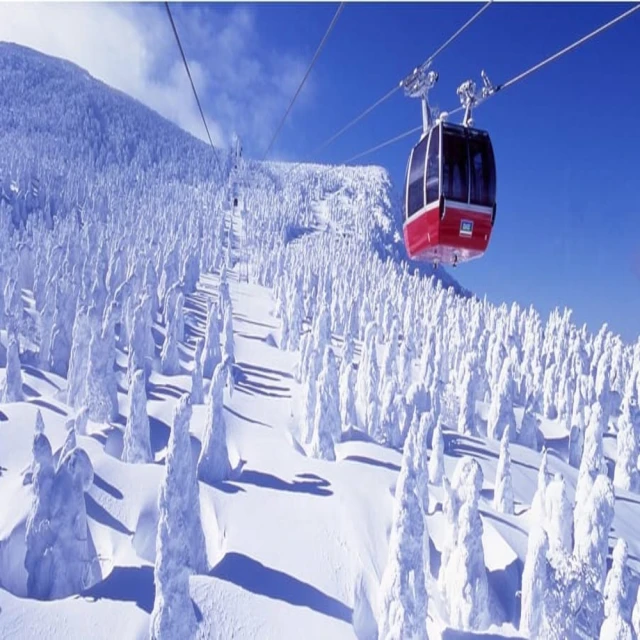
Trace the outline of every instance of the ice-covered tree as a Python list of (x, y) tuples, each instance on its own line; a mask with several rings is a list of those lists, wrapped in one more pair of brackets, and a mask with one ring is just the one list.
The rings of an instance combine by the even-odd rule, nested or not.
[(477, 378), (475, 374), (475, 356), (469, 356), (465, 361), (460, 387), (459, 397), (458, 432), (472, 435), (476, 434), (475, 411), (476, 413), (476, 382)]
[(173, 316), (169, 321), (165, 339), (161, 353), (161, 369), (163, 374), (170, 376), (180, 374), (180, 366), (178, 340), (178, 334), (177, 336), (178, 326)]
[(545, 514), (544, 527), (548, 536), (550, 553), (566, 554), (571, 553), (573, 546), (573, 508), (567, 493), (566, 483), (562, 474), (557, 473), (549, 483), (544, 492), (544, 510)]
[(343, 369), (340, 380), (340, 412), (342, 425), (342, 429), (346, 432), (353, 430), (357, 427), (357, 416), (355, 402), (355, 371), (351, 365)]
[(222, 345), (223, 359), (230, 359), (232, 363), (235, 363), (235, 347), (233, 329), (233, 321), (231, 308), (229, 307), (225, 309), (223, 317)]
[(535, 415), (533, 411), (533, 400), (531, 397), (526, 404), (517, 438), (518, 444), (537, 451), (538, 445), (538, 435), (539, 420)]
[[(156, 558), (154, 570), (155, 596), (154, 605), (150, 618), (150, 636), (152, 640), (171, 640), (178, 637), (188, 640), (196, 635), (197, 623), (189, 591), (189, 551), (191, 542), (187, 523), (184, 517), (185, 508), (195, 506), (186, 504), (189, 492), (185, 488), (186, 474), (186, 457), (191, 455), (188, 430), (185, 437), (185, 417), (189, 410), (184, 407), (174, 415), (174, 424), (165, 466), (165, 475), (160, 490), (158, 502), (159, 519), (156, 543)], [(202, 543), (202, 551), (197, 555), (204, 556), (204, 537)], [(174, 435), (177, 422), (180, 433)], [(199, 514), (199, 504), (196, 507)]]
[(488, 436), (496, 439), (500, 439), (504, 431), (509, 431), (509, 440), (515, 440), (517, 436), (515, 415), (513, 409), (513, 367), (509, 357), (504, 360), (498, 383), (497, 392), (492, 395), (492, 399), (487, 420), (487, 432)]
[(378, 609), (378, 638), (388, 640), (399, 638), (426, 639), (427, 593), (425, 586), (423, 548), (424, 520), (416, 492), (416, 480), (413, 462), (415, 455), (413, 448), (413, 439), (409, 438), (405, 447), (400, 473), (397, 480), (390, 538), (389, 543), (387, 561), (380, 585)]
[[(428, 463), (429, 475), (429, 481), (435, 485), (440, 485), (445, 472), (444, 465), (444, 438), (442, 432), (442, 426), (440, 421), (437, 421), (436, 425), (433, 431), (432, 446), (432, 453)], [(423, 430), (423, 423), (421, 419), (420, 429)], [(427, 415), (425, 413), (424, 419)]]
[(537, 478), (537, 488), (532, 500), (530, 514), (533, 521), (543, 524), (546, 520), (546, 492), (551, 478), (548, 469), (548, 454), (546, 448), (543, 452)]
[(520, 633), (530, 638), (538, 638), (543, 637), (546, 613), (545, 608), (545, 597), (548, 591), (548, 567), (547, 554), (549, 550), (549, 542), (546, 532), (539, 524), (531, 528), (528, 539), (527, 554), (525, 560), (522, 578), (521, 599), (521, 613), (519, 629)]
[(19, 402), (24, 399), (22, 375), (19, 354), (19, 348), (17, 336), (12, 332), (10, 332), (7, 353), (7, 364), (6, 368), (5, 379), (0, 389), (0, 402), (4, 403)]
[(614, 514), (614, 504), (615, 500), (613, 486), (608, 477), (604, 475), (598, 475), (593, 482), (590, 492), (583, 503), (577, 500), (574, 515), (574, 555), (597, 572), (600, 589), (603, 586), (606, 574), (606, 561), (608, 553), (608, 538)]
[(209, 303), (205, 331), (205, 341), (201, 359), (203, 375), (206, 379), (211, 377), (215, 368), (222, 359), (220, 344), (220, 338), (217, 308), (213, 305)]
[(585, 432), (585, 438), (582, 457), (579, 469), (575, 495), (576, 505), (585, 505), (587, 501), (590, 490), (597, 475), (606, 471), (603, 448), (604, 414), (600, 403), (596, 403), (591, 410), (588, 425)]
[(514, 502), (513, 485), (511, 475), (511, 461), (509, 449), (509, 431), (505, 429), (501, 438), (500, 451), (496, 474), (495, 488), (493, 504), (495, 510), (502, 513), (513, 514), (514, 510)]
[(318, 379), (318, 396), (315, 409), (314, 422), (314, 432), (318, 430), (320, 421), (324, 423), (324, 427), (330, 432), (335, 443), (339, 442), (342, 438), (342, 424), (340, 410), (339, 384), (336, 360), (333, 351), (330, 347), (326, 347), (324, 353), (321, 373)]
[(617, 456), (614, 475), (614, 484), (619, 488), (637, 493), (640, 491), (640, 476), (638, 468), (638, 450), (637, 435), (634, 428), (632, 411), (634, 410), (631, 404), (625, 404), (622, 409), (622, 414), (618, 420), (617, 449)]
[(207, 412), (201, 451), (197, 467), (199, 478), (205, 482), (212, 483), (228, 480), (231, 474), (231, 465), (228, 452), (226, 438), (226, 425), (224, 415), (223, 395), (226, 376), (226, 368), (223, 363), (219, 363), (214, 371), (207, 400)]
[(147, 401), (144, 371), (139, 369), (135, 372), (129, 390), (128, 397), (130, 409), (125, 428), (122, 457), (123, 461), (131, 463), (150, 463), (153, 459), (150, 442), (150, 430), (147, 409)]
[(76, 447), (66, 453), (58, 467), (51, 488), (49, 518), (49, 525), (51, 532), (50, 544), (44, 555), (50, 554), (50, 563), (48, 577), (48, 598), (53, 599), (64, 598), (73, 594), (78, 594), (95, 582), (95, 567), (97, 560), (90, 546), (84, 493), (93, 485), (94, 472), (90, 459), (84, 450)]
[(195, 344), (195, 348), (193, 368), (191, 374), (191, 389), (190, 396), (192, 405), (199, 405), (204, 403), (204, 389), (202, 363), (202, 355), (204, 348), (204, 341), (202, 338), (198, 338)]
[(205, 574), (208, 569), (206, 550), (201, 518), (199, 488), (194, 461), (192, 455), (189, 431), (189, 426), (192, 415), (192, 409), (188, 394), (184, 394), (180, 398), (173, 412), (173, 426), (170, 433), (166, 463), (167, 468), (171, 467), (171, 474), (175, 475), (175, 481), (178, 493), (180, 497), (177, 501), (184, 524), (185, 532), (182, 545), (186, 547), (187, 564), (192, 571), (199, 574)]
[(33, 454), (32, 473), (33, 496), (30, 510), (26, 522), (26, 553), (24, 561), (24, 565), (27, 572), (27, 595), (32, 598), (43, 599), (48, 598), (50, 591), (51, 554), (46, 551), (52, 546), (53, 534), (50, 527), (50, 499), (55, 473), (51, 446), (46, 436), (41, 432), (36, 432), (32, 448)]
[(614, 547), (612, 555), (612, 563), (606, 577), (603, 594), (604, 598), (604, 612), (606, 617), (616, 617), (616, 614), (622, 617), (626, 622), (630, 622), (631, 618), (631, 611), (629, 599), (629, 584), (630, 580), (629, 571), (627, 567), (628, 553), (628, 547), (626, 541), (622, 538), (618, 538)]

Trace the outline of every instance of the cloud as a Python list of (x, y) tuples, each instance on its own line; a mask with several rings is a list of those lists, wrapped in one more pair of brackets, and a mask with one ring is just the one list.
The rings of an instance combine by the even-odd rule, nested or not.
[[(206, 140), (206, 135), (164, 6), (137, 4), (69, 3), (0, 3), (0, 39), (28, 46), (44, 53), (69, 60), (84, 68), (95, 77), (137, 99), (199, 138)], [(257, 154), (265, 149), (304, 73), (307, 63), (294, 53), (277, 50), (263, 42), (259, 32), (255, 11), (245, 6), (212, 7), (205, 5), (172, 5), (172, 12), (215, 145), (227, 145), (234, 130), (243, 138), (246, 148)], [(306, 86), (295, 108), (302, 108), (314, 89)]]

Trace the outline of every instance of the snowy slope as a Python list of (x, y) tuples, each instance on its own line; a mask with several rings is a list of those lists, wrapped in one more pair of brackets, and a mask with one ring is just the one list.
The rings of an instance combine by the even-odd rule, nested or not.
[[(428, 610), (416, 613), (430, 637), (519, 637), (529, 532), (542, 525), (553, 535), (553, 526), (532, 507), (540, 481), (541, 445), (548, 446), (546, 484), (556, 472), (563, 475), (572, 509), (579, 475), (601, 478), (603, 470), (616, 479), (615, 514), (609, 528), (598, 511), (587, 539), (604, 542), (605, 553), (591, 564), (602, 570), (618, 537), (627, 540), (629, 579), (623, 616), (629, 620), (640, 574), (640, 543), (635, 535), (640, 484), (624, 490), (617, 445), (628, 418), (637, 461), (639, 349), (604, 330), (594, 337), (572, 325), (569, 314), (554, 313), (546, 323), (531, 309), (499, 307), (462, 296), (403, 265), (389, 180), (383, 169), (245, 162), (231, 175), (232, 155), (221, 152), (219, 170), (208, 147), (69, 64), (14, 45), (0, 44), (0, 125), (0, 247), (0, 354), (0, 638), (148, 638), (157, 590), (162, 492), (176, 450), (174, 412), (183, 394), (193, 392), (196, 342), (209, 333), (208, 305), (221, 314), (215, 340), (223, 355), (234, 352), (222, 398), (230, 472), (221, 482), (198, 481), (199, 501), (186, 507), (201, 518), (208, 570), (189, 573), (188, 589), (200, 638), (375, 638), (384, 615), (378, 604), (396, 540), (416, 535), (416, 521), (398, 507), (408, 468), (436, 459), (433, 430), (409, 463), (406, 442), (418, 442), (418, 423), (439, 422), (444, 438), (444, 475), (455, 484), (457, 466), (469, 456), (479, 463), (483, 478), (478, 497), (482, 562), (472, 579), (486, 580), (487, 597), (472, 603), (486, 614), (485, 625), (457, 625), (452, 614), (467, 589), (453, 579), (442, 594), (437, 583), (455, 533), (447, 521), (446, 483), (421, 481), (414, 494), (428, 488), (426, 557), (416, 550), (399, 572), (426, 564)], [(93, 479), (84, 496), (74, 531), (86, 556), (84, 587), (51, 601), (33, 598), (25, 564), (30, 517), (39, 489), (29, 482), (38, 410), (57, 465), (70, 434), (92, 463)], [(138, 464), (124, 461), (127, 423), (132, 415), (128, 366), (143, 352), (151, 460)], [(509, 437), (514, 513), (495, 508), (501, 431)], [(208, 404), (194, 404), (189, 427), (193, 465), (198, 464), (211, 423)], [(339, 433), (319, 448), (303, 434), (332, 427), (331, 398), (343, 400), (353, 393), (355, 414), (341, 411)], [(353, 347), (352, 383), (333, 388), (322, 358), (332, 351), (342, 375)], [(578, 525), (591, 518), (592, 480), (583, 480), (575, 512)], [(586, 440), (582, 462), (569, 466), (570, 430)], [(549, 610), (565, 580), (550, 555)], [(68, 554), (68, 575), (54, 575), (58, 584), (73, 582), (73, 554)], [(144, 328), (145, 296), (159, 300)], [(112, 417), (104, 408), (106, 387), (115, 392)], [(102, 416), (79, 427), (84, 408)], [(211, 375), (205, 375), (204, 391), (215, 398)], [(86, 306), (105, 313), (90, 315), (81, 329)], [(468, 568), (461, 547), (459, 576)], [(189, 636), (184, 626), (165, 637)], [(173, 531), (178, 547), (192, 543)], [(232, 207), (231, 194), (241, 193), (240, 206)], [(178, 570), (173, 594), (179, 602)], [(230, 302), (222, 295), (228, 278)]]

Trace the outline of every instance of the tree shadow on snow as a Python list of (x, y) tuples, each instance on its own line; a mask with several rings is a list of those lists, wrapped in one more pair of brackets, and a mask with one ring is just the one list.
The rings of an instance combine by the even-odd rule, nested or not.
[(89, 588), (80, 595), (86, 598), (90, 598), (95, 601), (102, 599), (135, 603), (137, 607), (149, 614), (152, 612), (155, 597), (154, 570), (153, 566), (129, 567), (116, 566), (106, 579)]
[(303, 493), (318, 496), (330, 496), (334, 492), (327, 488), (330, 484), (327, 480), (317, 477), (313, 479), (294, 480), (293, 482), (287, 482), (273, 475), (255, 470), (245, 470), (243, 469), (235, 482), (249, 484), (268, 489), (298, 493)]
[(225, 405), (224, 409), (234, 416), (251, 424), (263, 426), (268, 428), (272, 428), (271, 426), (263, 422), (248, 417), (241, 414), (237, 411)]
[(93, 485), (110, 495), (112, 497), (118, 500), (123, 500), (123, 493), (110, 483), (105, 480), (100, 476), (96, 473), (94, 473), (94, 480)]
[(68, 413), (56, 406), (51, 403), (41, 399), (42, 398), (36, 398), (29, 400), (30, 403), (49, 410), (59, 415), (66, 417), (68, 416)]
[(400, 466), (394, 463), (378, 460), (364, 456), (356, 455), (349, 455), (344, 458), (345, 461), (350, 461), (362, 463), (374, 466), (388, 469), (393, 471), (400, 472)]
[(126, 535), (132, 535), (135, 533), (129, 530), (123, 523), (112, 515), (93, 498), (90, 493), (85, 494), (85, 499), (87, 514), (89, 517), (97, 522)]
[(210, 573), (210, 575), (234, 584), (252, 593), (288, 603), (295, 606), (307, 607), (317, 612), (348, 623), (352, 622), (353, 610), (342, 602), (326, 594), (309, 584), (281, 571), (268, 567), (253, 559), (243, 554), (229, 551)]

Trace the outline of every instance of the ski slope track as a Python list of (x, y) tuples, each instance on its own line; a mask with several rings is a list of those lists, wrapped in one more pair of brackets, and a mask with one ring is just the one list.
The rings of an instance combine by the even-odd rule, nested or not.
[[(596, 336), (572, 324), (570, 312), (557, 310), (545, 321), (532, 309), (491, 305), (464, 292), (446, 272), (407, 268), (401, 240), (399, 212), (387, 173), (379, 167), (333, 167), (240, 160), (220, 149), (217, 167), (210, 148), (127, 96), (102, 84), (74, 65), (16, 45), (0, 43), (0, 446), (0, 638), (75, 638), (350, 639), (556, 637), (597, 638), (636, 637), (640, 608), (635, 606), (640, 570), (638, 446), (640, 375), (640, 344), (626, 345), (605, 326)], [(188, 566), (197, 545), (206, 557), (205, 569)], [(421, 601), (417, 566), (426, 568)], [(541, 534), (550, 551), (536, 555)], [(586, 586), (588, 570), (603, 578)], [(569, 631), (557, 631), (569, 619), (576, 621)]]

